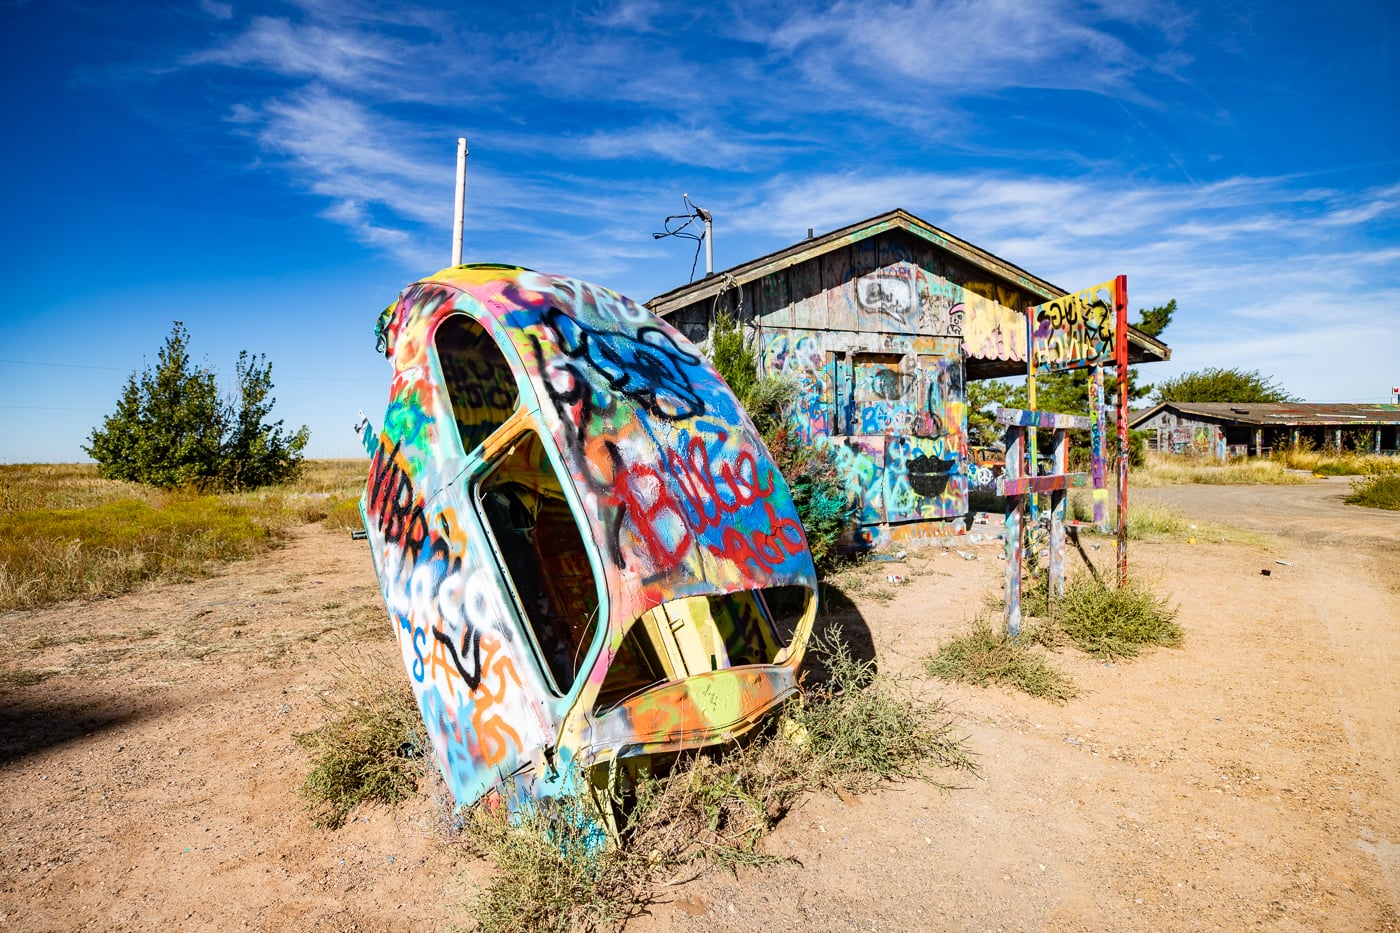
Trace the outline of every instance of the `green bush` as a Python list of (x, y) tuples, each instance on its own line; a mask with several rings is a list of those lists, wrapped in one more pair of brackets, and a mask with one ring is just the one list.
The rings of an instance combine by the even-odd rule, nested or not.
[(1352, 492), (1346, 499), (1346, 503), (1391, 510), (1400, 510), (1400, 474), (1383, 474), (1371, 476), (1353, 483)]
[(213, 370), (190, 364), (187, 333), (181, 322), (175, 322), (154, 366), (130, 376), (114, 412), (92, 431), (85, 451), (97, 461), (102, 477), (139, 482), (167, 489), (179, 487), (241, 489), (284, 482), (296, 475), (309, 434), (305, 426), (292, 434), (284, 430), (282, 421), (267, 422), (273, 405), (271, 367), (264, 357), (240, 353), (236, 366), (237, 391), (233, 402), (222, 402)]
[(1038, 640), (1033, 632), (1024, 632), (1014, 639), (1002, 631), (994, 631), (985, 621), (979, 620), (969, 632), (941, 645), (937, 653), (924, 661), (925, 670), (931, 676), (950, 681), (959, 681), (978, 686), (1001, 685), (1011, 686), (1030, 695), (1062, 702), (1076, 695), (1077, 691), (1071, 679), (1049, 664), (1047, 660), (1032, 649), (1031, 644)]
[(1135, 657), (1144, 645), (1179, 646), (1183, 637), (1182, 630), (1175, 622), (1176, 609), (1141, 583), (1131, 578), (1121, 589), (1082, 573), (1068, 580), (1063, 595), (1056, 600), (1053, 611), (1053, 621), (1080, 650), (1093, 656), (1106, 659)]

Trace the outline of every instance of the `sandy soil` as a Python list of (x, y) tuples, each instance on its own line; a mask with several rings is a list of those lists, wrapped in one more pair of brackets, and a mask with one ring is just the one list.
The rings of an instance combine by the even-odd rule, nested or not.
[[(767, 840), (793, 864), (733, 876), (718, 872), (674, 888), (629, 930), (1194, 930), (1199, 929), (1398, 930), (1400, 916), (1400, 515), (1342, 506), (1343, 481), (1295, 487), (1179, 487), (1135, 493), (1202, 517), (1270, 532), (1267, 546), (1134, 542), (1131, 564), (1179, 604), (1186, 645), (1113, 665), (1065, 652), (1057, 659), (1084, 691), (1064, 707), (1006, 692), (927, 682), (917, 675), (917, 659), (966, 626), (1002, 580), (996, 545), (959, 546), (973, 561), (942, 550), (868, 568), (877, 584), (890, 572), (910, 577), (882, 600), (877, 585), (855, 594), (856, 608), (839, 619), (855, 635), (868, 630), (881, 665), (951, 704), (982, 771), (947, 791), (916, 781), (853, 799), (811, 796)], [(157, 588), (117, 599), (0, 616), (2, 667), (45, 675), (40, 684), (0, 686), (0, 930), (435, 930), (470, 926), (465, 906), (489, 869), (443, 844), (443, 804), (431, 790), (398, 809), (366, 808), (338, 832), (312, 828), (294, 792), (309, 764), (293, 737), (325, 720), (347, 677), (394, 652), (363, 545), (308, 527), (288, 547), (198, 583)], [(1087, 554), (1105, 569), (1113, 562), (1110, 541)]]

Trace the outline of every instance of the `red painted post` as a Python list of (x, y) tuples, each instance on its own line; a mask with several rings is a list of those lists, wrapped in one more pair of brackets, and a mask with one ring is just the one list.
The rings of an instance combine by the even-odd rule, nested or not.
[(1118, 421), (1119, 459), (1118, 480), (1118, 547), (1119, 587), (1126, 585), (1127, 573), (1127, 528), (1129, 460), (1128, 421), (1129, 386), (1127, 300), (1126, 275), (1119, 275), (1114, 282), (1116, 320), (1115, 335), (1115, 358), (1119, 381)]

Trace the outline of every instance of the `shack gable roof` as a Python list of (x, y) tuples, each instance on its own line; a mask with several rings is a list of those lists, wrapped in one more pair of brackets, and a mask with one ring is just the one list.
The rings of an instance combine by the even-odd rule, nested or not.
[(1206, 403), (1167, 401), (1135, 414), (1130, 419), (1130, 425), (1135, 427), (1164, 411), (1216, 421), (1226, 421), (1259, 426), (1362, 426), (1400, 424), (1400, 405), (1377, 403)]
[[(648, 308), (663, 318), (681, 309), (713, 298), (722, 291), (749, 283), (838, 249), (892, 230), (903, 230), (1047, 301), (1068, 294), (1066, 290), (1038, 277), (1011, 263), (954, 236), (902, 209), (895, 209), (825, 234), (803, 240), (793, 245), (661, 294), (645, 303)], [(1171, 351), (1166, 344), (1131, 326), (1129, 330), (1129, 359), (1133, 363), (1170, 360)], [(983, 362), (991, 366), (1002, 362), (1001, 369), (975, 375), (969, 372), (969, 378), (1015, 375), (1025, 368), (1023, 363), (1013, 364), (992, 360)]]

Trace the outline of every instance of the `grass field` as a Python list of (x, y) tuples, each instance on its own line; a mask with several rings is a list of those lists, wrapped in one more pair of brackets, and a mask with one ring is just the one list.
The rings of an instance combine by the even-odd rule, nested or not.
[(325, 520), (337, 527), (352, 527), (359, 522), (355, 504), (364, 481), (367, 463), (361, 460), (307, 461), (298, 479), (286, 485), (224, 495), (166, 492), (129, 482), (101, 479), (94, 464), (0, 465), (0, 610), (34, 608), (68, 599), (112, 596), (153, 580), (185, 579), (206, 573), (222, 561), (248, 557), (278, 545), (292, 525)]

